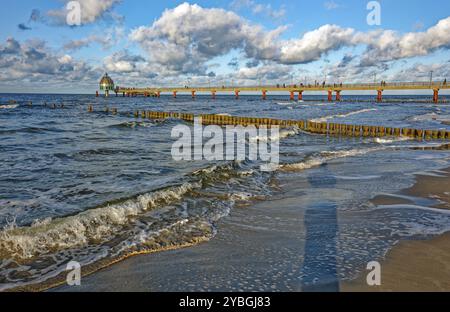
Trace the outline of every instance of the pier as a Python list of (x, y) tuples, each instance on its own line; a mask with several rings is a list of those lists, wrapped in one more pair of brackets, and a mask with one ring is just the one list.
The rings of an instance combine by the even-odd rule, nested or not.
[(430, 90), (431, 99), (435, 103), (439, 103), (439, 91), (449, 89), (450, 87), (446, 82), (403, 82), (389, 83), (385, 82), (377, 83), (345, 84), (311, 84), (259, 86), (232, 86), (210, 87), (159, 87), (139, 88), (117, 87), (114, 90), (116, 96), (133, 97), (139, 96), (152, 97), (159, 97), (163, 94), (168, 94), (175, 98), (181, 93), (190, 95), (195, 99), (198, 93), (203, 93), (210, 94), (212, 99), (215, 99), (218, 92), (233, 95), (237, 100), (242, 92), (253, 92), (260, 93), (263, 100), (266, 100), (269, 92), (284, 93), (290, 95), (290, 100), (303, 100), (303, 96), (304, 92), (326, 92), (328, 101), (341, 101), (342, 93), (346, 91), (373, 91), (377, 102), (383, 102), (383, 91), (416, 90)]

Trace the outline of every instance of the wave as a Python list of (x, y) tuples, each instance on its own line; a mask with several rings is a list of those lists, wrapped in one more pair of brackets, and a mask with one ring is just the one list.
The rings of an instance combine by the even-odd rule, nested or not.
[(388, 144), (397, 142), (408, 141), (412, 139), (410, 137), (406, 137), (400, 136), (402, 137), (397, 137), (379, 138), (375, 138), (371, 141), (380, 144)]
[(276, 141), (292, 136), (298, 135), (301, 132), (296, 128), (294, 128), (290, 130), (282, 130), (277, 134), (271, 134), (267, 136), (260, 136), (252, 137), (248, 140), (252, 143), (255, 143), (259, 141), (261, 142)]
[(354, 115), (360, 114), (372, 111), (376, 111), (378, 110), (374, 108), (372, 109), (364, 109), (351, 112), (344, 114), (340, 114), (327, 116), (314, 119), (313, 119), (310, 121), (317, 122), (325, 122), (331, 119), (338, 118), (343, 118), (348, 117)]
[(20, 105), (16, 104), (10, 104), (8, 105), (0, 105), (0, 109), (14, 109), (18, 107)]
[(0, 254), (6, 254), (13, 257), (25, 259), (30, 258), (58, 250), (72, 248), (87, 244), (95, 241), (99, 242), (108, 239), (132, 218), (147, 211), (170, 203), (179, 199), (188, 192), (199, 186), (199, 185), (187, 183), (180, 186), (171, 187), (166, 189), (147, 194), (141, 195), (134, 199), (128, 200), (122, 203), (110, 205), (85, 211), (76, 215), (63, 218), (53, 219), (46, 219), (43, 221), (38, 221), (27, 227), (16, 227), (12, 223), (4, 230), (0, 232), (0, 244), (1, 250)]
[(450, 115), (446, 114), (446, 115), (434, 112), (430, 113), (414, 116), (407, 119), (409, 121), (417, 122), (430, 121), (434, 121), (439, 122), (446, 125), (450, 124)]
[(311, 156), (304, 160), (300, 162), (293, 163), (280, 165), (280, 170), (285, 171), (299, 171), (308, 169), (320, 166), (324, 164), (329, 161), (336, 159), (349, 157), (360, 156), (369, 153), (379, 151), (385, 149), (382, 147), (375, 147), (371, 148), (363, 148), (347, 150), (333, 151), (328, 151), (322, 152), (317, 155)]
[(237, 201), (243, 201), (258, 200), (262, 200), (266, 197), (261, 195), (257, 195), (247, 192), (236, 192), (228, 195), (230, 199), (230, 200)]
[(110, 128), (134, 128), (145, 127), (143, 128), (151, 127), (155, 126), (155, 123), (151, 122), (143, 121), (128, 121), (130, 122), (125, 122), (108, 126)]

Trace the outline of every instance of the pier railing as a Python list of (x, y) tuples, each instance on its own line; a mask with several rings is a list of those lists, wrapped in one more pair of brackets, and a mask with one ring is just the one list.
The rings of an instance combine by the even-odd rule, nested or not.
[(116, 87), (117, 92), (135, 91), (133, 92), (158, 91), (166, 92), (173, 91), (185, 92), (194, 91), (198, 91), (243, 90), (241, 91), (250, 90), (258, 91), (267, 90), (309, 90), (307, 89), (316, 90), (368, 90), (399, 89), (450, 89), (450, 85), (445, 82), (382, 82), (378, 83), (361, 83), (347, 84), (341, 83), (325, 84), (321, 83), (313, 84), (297, 84), (255, 85), (232, 85), (210, 86), (168, 86), (143, 88), (125, 87)]

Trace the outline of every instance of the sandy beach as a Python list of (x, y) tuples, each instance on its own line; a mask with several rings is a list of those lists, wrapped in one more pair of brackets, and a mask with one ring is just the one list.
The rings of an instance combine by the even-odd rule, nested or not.
[[(392, 291), (396, 292), (401, 291), (413, 292), (420, 291), (432, 292), (433, 291), (450, 291), (450, 233), (446, 233), (438, 237), (429, 240), (413, 241), (402, 241), (388, 253), (386, 259), (382, 264), (382, 286), (367, 287), (366, 277), (362, 276), (354, 281), (341, 283), (341, 291)], [(403, 191), (399, 194), (404, 195), (436, 199), (442, 202), (433, 207), (443, 209), (450, 209), (450, 168), (442, 170), (437, 176), (427, 175), (417, 175), (417, 181), (414, 186)], [(379, 205), (410, 204), (409, 200), (391, 196), (379, 196), (373, 199), (373, 203)]]

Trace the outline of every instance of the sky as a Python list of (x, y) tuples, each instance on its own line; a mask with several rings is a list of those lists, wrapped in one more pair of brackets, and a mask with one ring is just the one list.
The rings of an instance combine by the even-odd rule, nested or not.
[(392, 0), (371, 1), (361, 0), (303, 0), (289, 1), (277, 0), (267, 1), (261, 0), (203, 1), (79, 0), (68, 8), (69, 0), (23, 0), (8, 2), (8, 10), (0, 10), (0, 92), (83, 93), (94, 93), (98, 88), (98, 82), (106, 71), (118, 85), (130, 87), (147, 86), (224, 85), (237, 84), (244, 85), (306, 83), (322, 82), (335, 83), (394, 81), (422, 81), (450, 79), (450, 0)]

